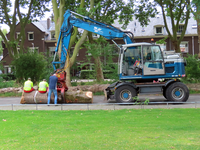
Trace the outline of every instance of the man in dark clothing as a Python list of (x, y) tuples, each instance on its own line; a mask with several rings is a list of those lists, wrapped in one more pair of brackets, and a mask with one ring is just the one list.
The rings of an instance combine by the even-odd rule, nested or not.
[(56, 75), (57, 74), (52, 74), (54, 75), (50, 76), (49, 81), (49, 89), (48, 96), (48, 100), (47, 104), (50, 104), (51, 93), (53, 92), (54, 94), (54, 104), (57, 104), (57, 87), (56, 89), (58, 79)]

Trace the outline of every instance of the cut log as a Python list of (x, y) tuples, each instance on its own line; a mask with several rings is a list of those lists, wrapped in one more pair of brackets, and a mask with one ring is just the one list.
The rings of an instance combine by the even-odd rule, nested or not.
[(67, 87), (69, 88), (68, 91), (75, 91), (79, 90), (84, 91), (99, 92), (103, 92), (110, 84), (102, 84), (104, 85), (98, 84), (93, 84), (95, 85), (90, 86), (92, 85), (84, 85), (80, 86), (79, 84), (79, 86)]
[[(47, 93), (41, 93), (37, 91), (33, 91), (29, 93), (27, 93), (23, 92), (22, 95), (20, 103), (23, 104), (47, 104)], [(52, 97), (51, 98), (52, 100)]]
[(65, 93), (65, 97), (66, 103), (93, 103), (93, 93), (89, 91), (85, 92), (79, 90), (77, 91), (68, 91)]
[[(63, 102), (62, 98), (61, 93), (58, 92), (58, 96), (57, 103), (61, 104), (62, 103), (92, 103), (93, 101), (93, 96), (92, 92), (86, 91), (88, 92), (84, 92), (79, 90), (77, 91), (69, 91), (65, 92), (65, 99)], [(27, 93), (23, 92), (22, 95), (20, 103), (23, 104), (47, 104), (48, 93), (40, 93), (37, 91), (33, 91), (29, 93)], [(51, 104), (54, 104), (54, 96), (52, 92), (51, 97)]]

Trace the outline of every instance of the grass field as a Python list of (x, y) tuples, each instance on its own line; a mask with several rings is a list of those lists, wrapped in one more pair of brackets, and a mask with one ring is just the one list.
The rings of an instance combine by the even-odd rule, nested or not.
[(200, 149), (200, 109), (149, 109), (137, 110), (114, 110), (78, 111), (0, 111), (0, 150), (17, 149), (57, 149), (70, 149), (83, 150), (88, 149), (95, 150), (99, 149), (110, 150), (112, 149), (117, 150), (125, 149), (134, 150), (132, 149), (141, 150), (161, 150), (176, 149), (193, 150)]

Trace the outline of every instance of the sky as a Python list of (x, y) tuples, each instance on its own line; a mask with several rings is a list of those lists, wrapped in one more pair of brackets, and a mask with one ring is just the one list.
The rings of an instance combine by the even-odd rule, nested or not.
[[(51, 15), (52, 13), (52, 9), (50, 12), (46, 12), (44, 17), (42, 18), (41, 18), (41, 20), (47, 20), (47, 17), (48, 19)], [(0, 24), (0, 28), (3, 29), (5, 29), (9, 32), (10, 29), (8, 28), (10, 27), (5, 24)], [(11, 0), (14, 5), (14, 1), (16, 0)], [(49, 8), (51, 8), (51, 1), (50, 3), (49, 6), (50, 4)], [(13, 12), (15, 10), (12, 10), (12, 14)], [(40, 19), (40, 18), (37, 19), (40, 20)], [(13, 9), (14, 9), (14, 8), (13, 7)], [(25, 11), (26, 11), (26, 10), (25, 9)]]

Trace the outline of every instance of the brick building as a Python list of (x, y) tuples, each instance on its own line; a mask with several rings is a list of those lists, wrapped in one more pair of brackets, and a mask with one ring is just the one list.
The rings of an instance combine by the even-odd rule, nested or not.
[[(53, 54), (55, 50), (55, 45), (56, 41), (55, 36), (55, 27), (54, 23), (49, 20), (51, 19), (48, 19), (44, 21), (34, 22), (29, 24), (25, 27), (26, 39), (25, 44), (25, 48), (29, 47), (30, 49), (35, 48), (39, 51), (37, 52), (47, 52), (48, 49), (52, 55)], [(137, 19), (132, 19), (135, 21), (130, 22), (126, 30), (130, 31), (134, 34), (134, 38), (135, 42), (148, 42), (150, 43), (152, 38), (153, 38), (155, 42), (166, 37), (168, 37), (164, 23), (162, 16), (163, 15), (158, 15), (154, 18), (150, 18), (150, 21), (148, 26), (144, 27), (140, 26), (140, 24)], [(188, 54), (193, 54), (191, 55), (198, 54), (199, 52), (198, 38), (197, 31), (197, 24), (195, 20), (191, 17), (188, 22), (187, 30), (186, 31), (185, 36), (180, 45), (183, 55), (185, 56)], [(10, 73), (11, 71), (10, 64), (12, 60), (9, 56), (8, 51), (4, 45), (3, 58), (2, 60), (4, 68), (3, 72), (6, 73)], [(172, 50), (174, 49), (172, 43), (169, 38), (166, 39), (166, 44), (160, 45), (163, 50)], [(78, 55), (77, 56), (77, 62), (84, 61), (85, 61), (87, 55), (86, 50), (80, 50)], [(17, 37), (20, 31), (20, 24), (17, 24), (16, 33), (15, 37)], [(180, 24), (178, 34), (181, 34), (184, 24)], [(118, 44), (122, 44), (125, 42), (121, 39), (117, 39), (116, 41)], [(116, 21), (114, 24), (115, 27), (120, 28), (121, 28), (121, 25)], [(170, 21), (171, 23), (170, 16), (169, 18), (168, 16), (167, 21), (169, 25), (169, 29), (171, 30)], [(7, 37), (9, 40), (9, 34), (8, 32)]]

